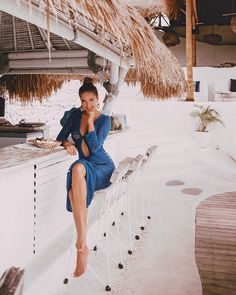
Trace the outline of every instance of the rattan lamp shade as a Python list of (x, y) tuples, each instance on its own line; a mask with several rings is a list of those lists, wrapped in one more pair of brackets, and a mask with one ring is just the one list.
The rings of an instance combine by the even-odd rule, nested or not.
[(167, 47), (170, 47), (178, 45), (180, 42), (179, 36), (178, 35), (175, 31), (171, 30), (172, 31), (167, 31), (163, 36), (162, 38), (164, 42)]
[(223, 40), (222, 36), (218, 34), (209, 34), (205, 36), (204, 37), (204, 41), (207, 43), (214, 45), (220, 44)]
[(231, 22), (230, 26), (232, 31), (235, 33), (236, 33), (236, 15), (231, 18)]

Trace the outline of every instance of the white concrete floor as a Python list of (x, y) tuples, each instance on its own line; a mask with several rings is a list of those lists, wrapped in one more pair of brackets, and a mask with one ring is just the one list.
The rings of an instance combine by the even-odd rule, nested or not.
[[(235, 163), (219, 151), (210, 149), (200, 150), (190, 138), (180, 138), (171, 143), (161, 143), (151, 166), (150, 188), (152, 207), (152, 219), (141, 235), (141, 240), (135, 242), (135, 252), (133, 256), (126, 257), (124, 270), (116, 270), (113, 277), (111, 294), (128, 295), (134, 294), (139, 295), (173, 295), (198, 295), (202, 294), (200, 279), (195, 261), (195, 209), (202, 200), (214, 194), (236, 190), (236, 168)], [(73, 278), (71, 282), (57, 291), (54, 295), (99, 294), (105, 294), (104, 288), (88, 270), (84, 277), (79, 279)], [(104, 257), (91, 258), (90, 264), (96, 264), (101, 275), (105, 270)], [(185, 188), (199, 188), (203, 190), (198, 196), (188, 195), (180, 191)], [(166, 186), (166, 182), (174, 179), (180, 180), (185, 183), (181, 186)], [(117, 157), (125, 157), (124, 150), (129, 154), (130, 149), (123, 149)], [(141, 146), (136, 146), (135, 150), (131, 147), (133, 153), (139, 153)], [(133, 142), (130, 133), (123, 136), (129, 136), (129, 142)], [(151, 144), (145, 141), (147, 145)]]

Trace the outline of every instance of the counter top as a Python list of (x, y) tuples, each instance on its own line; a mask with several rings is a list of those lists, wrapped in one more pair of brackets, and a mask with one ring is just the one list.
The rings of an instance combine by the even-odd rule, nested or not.
[(72, 162), (78, 156), (73, 156), (73, 157), (69, 155), (65, 149), (61, 150), (51, 150), (53, 151), (48, 150), (36, 151), (26, 150), (15, 148), (14, 146), (10, 146), (8, 147), (0, 148), (0, 172), (6, 171), (6, 169), (8, 169), (21, 166), (25, 166), (34, 163), (38, 163), (44, 161), (55, 159), (64, 159), (68, 158), (71, 158)]
[[(55, 161), (60, 159), (71, 159), (71, 161), (75, 161), (78, 157), (78, 155), (76, 156), (70, 156), (65, 149), (55, 150), (50, 151), (50, 150), (35, 151), (33, 150), (27, 150), (16, 148), (13, 146), (7, 146), (9, 147), (0, 148), (0, 173), (1, 173), (7, 169), (13, 169), (19, 167), (27, 166), (33, 163), (34, 164), (41, 162), (55, 159)], [(107, 138), (105, 146), (110, 145), (114, 140), (113, 135), (109, 134)]]

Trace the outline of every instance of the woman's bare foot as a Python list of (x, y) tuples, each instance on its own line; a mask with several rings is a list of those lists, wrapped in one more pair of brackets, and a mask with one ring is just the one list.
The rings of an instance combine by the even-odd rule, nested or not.
[(88, 258), (89, 250), (86, 244), (82, 247), (78, 247), (78, 245), (76, 242), (77, 254), (76, 268), (74, 272), (74, 277), (78, 277), (82, 275), (85, 271), (86, 270), (87, 262)]

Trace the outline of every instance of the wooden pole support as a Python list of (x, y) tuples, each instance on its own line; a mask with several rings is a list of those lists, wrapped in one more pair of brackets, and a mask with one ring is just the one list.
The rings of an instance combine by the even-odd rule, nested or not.
[(188, 87), (186, 101), (194, 101), (194, 97), (193, 78), (193, 49), (192, 42), (193, 44), (192, 31), (192, 7), (193, 5), (192, 0), (186, 0), (186, 55), (187, 75), (187, 81)]

